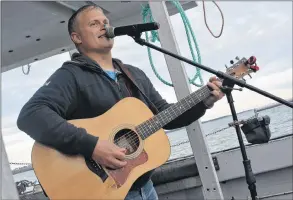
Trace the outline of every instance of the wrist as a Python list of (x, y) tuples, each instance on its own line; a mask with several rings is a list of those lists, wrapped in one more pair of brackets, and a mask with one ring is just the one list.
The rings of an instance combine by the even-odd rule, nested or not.
[(90, 134), (86, 132), (85, 133), (85, 134), (81, 139), (79, 142), (80, 146), (79, 145), (80, 154), (82, 155), (86, 158), (92, 158), (92, 155), (97, 144), (99, 139), (98, 137)]
[(209, 109), (213, 107), (215, 102), (216, 102), (215, 97), (212, 95), (208, 97), (202, 101), (206, 108), (207, 109)]

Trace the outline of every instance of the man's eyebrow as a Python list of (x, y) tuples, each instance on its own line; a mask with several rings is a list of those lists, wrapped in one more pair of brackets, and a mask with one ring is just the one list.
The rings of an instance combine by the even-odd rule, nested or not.
[[(87, 23), (90, 24), (91, 22), (95, 22), (100, 20), (94, 19), (92, 20), (91, 20)], [(104, 18), (103, 23), (108, 23), (109, 21), (109, 19), (105, 19)]]

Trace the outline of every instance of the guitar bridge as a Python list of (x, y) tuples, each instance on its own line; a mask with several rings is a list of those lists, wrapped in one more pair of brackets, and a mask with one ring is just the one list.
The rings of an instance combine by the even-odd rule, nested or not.
[(107, 173), (105, 171), (100, 164), (96, 163), (93, 159), (89, 159), (89, 160), (86, 159), (85, 161), (87, 165), (88, 168), (94, 173), (100, 177), (103, 182), (105, 182), (105, 181), (108, 177)]

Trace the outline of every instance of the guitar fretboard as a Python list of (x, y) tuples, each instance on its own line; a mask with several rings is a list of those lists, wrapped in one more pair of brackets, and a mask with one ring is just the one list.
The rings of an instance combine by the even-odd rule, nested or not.
[(179, 101), (168, 108), (149, 119), (136, 127), (136, 130), (143, 140), (144, 139), (145, 139), (151, 135), (182, 114), (206, 98), (210, 95), (210, 90), (207, 85), (192, 93)]

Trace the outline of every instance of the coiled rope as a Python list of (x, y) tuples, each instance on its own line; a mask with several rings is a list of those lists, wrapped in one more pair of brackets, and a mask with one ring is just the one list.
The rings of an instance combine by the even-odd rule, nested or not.
[[(178, 0), (172, 0), (173, 5), (176, 7), (182, 19), (185, 29), (189, 47), (192, 57), (193, 61), (198, 63), (201, 64), (202, 60), (201, 58), (199, 46), (196, 40), (196, 38), (189, 21), (186, 15), (184, 10)], [(143, 19), (143, 23), (154, 22), (154, 21), (149, 4), (145, 4), (147, 5), (142, 5), (142, 7), (141, 14)], [(151, 67), (156, 76), (160, 81), (166, 85), (173, 87), (174, 87), (173, 84), (163, 79), (157, 71), (157, 69), (155, 68), (150, 48), (148, 47), (147, 46), (147, 50), (150, 63)], [(189, 83), (199, 87), (203, 86), (203, 80), (201, 74), (201, 69), (200, 69), (196, 67), (196, 72), (193, 78), (192, 79), (188, 78), (189, 79)], [(217, 6), (221, 13), (223, 24), (222, 22), (222, 26), (220, 34), (217, 36), (214, 35), (209, 28), (206, 21), (205, 6), (203, 0), (203, 6), (205, 22), (206, 25), (211, 34), (215, 37), (220, 37), (221, 33), (222, 34), (224, 23), (223, 15), (218, 5), (213, 1), (213, 3)], [(159, 36), (157, 31), (153, 30), (152, 32), (151, 30), (151, 42), (154, 42), (158, 41), (160, 42)], [(190, 34), (191, 34), (197, 55), (198, 56), (195, 55), (190, 36)], [(147, 32), (145, 32), (146, 41), (149, 42), (149, 37)], [(201, 83), (195, 83), (195, 82), (198, 78), (200, 82)]]

